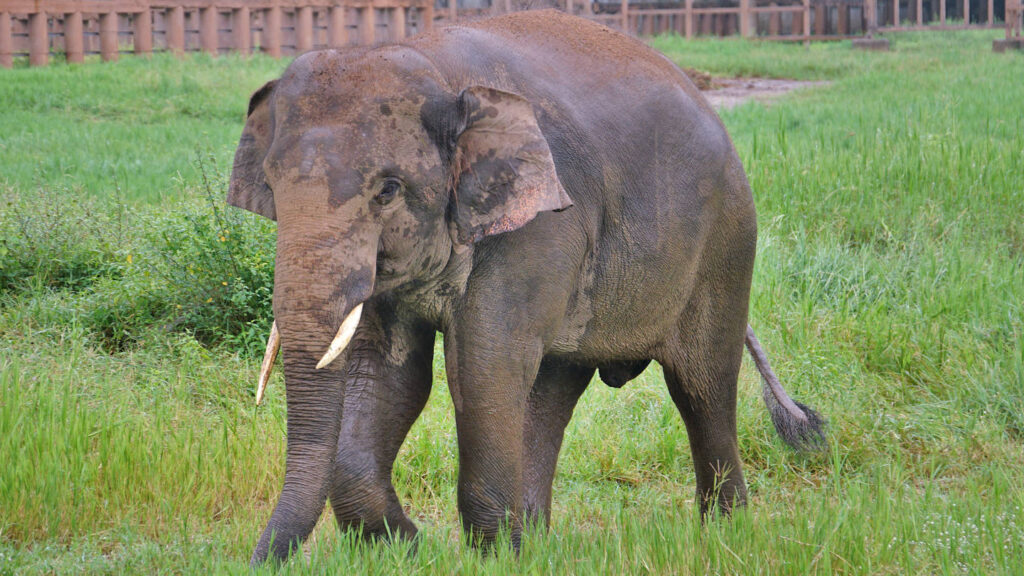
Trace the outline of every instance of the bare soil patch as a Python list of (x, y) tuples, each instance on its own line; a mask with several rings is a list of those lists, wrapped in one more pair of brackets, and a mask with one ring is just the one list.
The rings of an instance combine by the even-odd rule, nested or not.
[(730, 109), (751, 100), (763, 103), (768, 103), (781, 96), (795, 90), (810, 87), (828, 85), (828, 81), (803, 81), (783, 79), (753, 78), (714, 78), (710, 75), (699, 70), (685, 69), (686, 73), (697, 86), (711, 105), (718, 110)]

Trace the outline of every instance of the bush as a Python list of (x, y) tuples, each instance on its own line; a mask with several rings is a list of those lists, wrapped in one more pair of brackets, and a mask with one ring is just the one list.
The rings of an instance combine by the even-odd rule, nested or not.
[(81, 290), (92, 284), (98, 277), (119, 275), (128, 237), (124, 210), (111, 203), (102, 202), (68, 190), (49, 191), (41, 190), (32, 195), (18, 195), (6, 188), (2, 195), (7, 199), (0, 207), (0, 294), (15, 294), (44, 289), (60, 289)]
[(98, 284), (86, 307), (85, 320), (106, 348), (120, 349), (139, 340), (149, 327), (158, 326), (168, 331), (189, 333), (206, 346), (225, 345), (249, 355), (261, 354), (272, 320), (273, 268), (275, 249), (275, 223), (244, 211), (225, 207), (220, 191), (225, 189), (224, 176), (219, 174), (210, 175), (201, 160), (202, 185), (199, 191), (190, 193), (193, 198), (170, 211), (146, 215), (140, 218), (137, 245), (125, 255), (125, 276), (118, 281)]

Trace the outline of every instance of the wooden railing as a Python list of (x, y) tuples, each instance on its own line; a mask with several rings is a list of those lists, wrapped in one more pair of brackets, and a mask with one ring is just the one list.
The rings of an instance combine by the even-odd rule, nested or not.
[(429, 28), (434, 21), (434, 0), (102, 0), (82, 1), (60, 0), (0, 0), (0, 66), (11, 67), (14, 55), (27, 54), (31, 66), (46, 65), (52, 52), (64, 52), (67, 62), (82, 62), (86, 54), (99, 54), (103, 60), (116, 60), (120, 52), (148, 54), (155, 50), (248, 53), (256, 49), (277, 57), (319, 48), (397, 40)]
[[(209, 53), (262, 51), (275, 57), (319, 48), (397, 40), (430, 29), (436, 19), (453, 20), (537, 7), (539, 2), (518, 0), (488, 0), (486, 8), (464, 10), (453, 0), (0, 0), (0, 66), (10, 67), (15, 56), (28, 56), (30, 66), (45, 65), (53, 53), (63, 53), (67, 62), (81, 62), (87, 54), (99, 54), (103, 60), (115, 60), (121, 52), (147, 54), (159, 49), (173, 52), (204, 51)], [(562, 9), (641, 37), (672, 32), (688, 37), (703, 35), (735, 35), (772, 40), (832, 40), (883, 31), (934, 28), (995, 27), (994, 0), (679, 0), (675, 3), (642, 0), (610, 2), (557, 0), (553, 3)], [(1007, 38), (1021, 35), (1021, 0), (1005, 0), (1005, 23)]]
[[(615, 4), (595, 3), (593, 19), (635, 35), (654, 35), (671, 31), (687, 37), (702, 35), (738, 35), (769, 40), (832, 40), (863, 35), (869, 32), (921, 29), (948, 29), (996, 27), (994, 0), (722, 0), (716, 2), (681, 0), (678, 6), (652, 8), (623, 0)], [(1007, 21), (1011, 3), (1018, 0), (1007, 0)]]

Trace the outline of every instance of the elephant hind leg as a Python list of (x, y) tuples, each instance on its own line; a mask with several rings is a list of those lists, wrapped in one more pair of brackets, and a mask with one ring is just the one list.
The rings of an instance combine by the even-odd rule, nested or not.
[(524, 429), (524, 471), (524, 517), (527, 523), (542, 523), (546, 528), (550, 521), (550, 510), (553, 478), (566, 427), (570, 419), (579, 398), (593, 377), (594, 369), (547, 359), (542, 363), (528, 400)]
[(714, 503), (720, 511), (728, 513), (733, 506), (746, 504), (746, 490), (738, 449), (736, 419), (737, 382), (743, 350), (746, 327), (748, 289), (734, 291), (706, 289), (697, 291), (680, 319), (676, 333), (668, 338), (657, 359), (663, 366), (665, 380), (671, 396), (684, 421), (690, 442), (697, 480), (697, 498), (703, 518)]
[[(428, 327), (414, 327), (391, 323), (372, 312), (364, 312), (365, 323), (352, 345), (340, 433), (330, 488), (330, 503), (341, 530), (360, 529), (365, 537), (376, 538), (394, 535), (404, 538), (414, 537), (418, 530), (404, 512), (391, 480), (393, 464), (400, 447), (412, 425), (423, 410), (431, 390), (434, 331)], [(396, 354), (388, 354), (393, 350), (403, 350), (401, 361), (395, 361)]]

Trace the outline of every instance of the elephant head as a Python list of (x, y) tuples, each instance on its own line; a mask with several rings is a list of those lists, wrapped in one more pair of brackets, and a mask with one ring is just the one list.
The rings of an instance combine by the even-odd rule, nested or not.
[(271, 556), (283, 558), (309, 534), (323, 509), (338, 435), (344, 384), (344, 349), (357, 329), (363, 302), (412, 282), (427, 281), (443, 272), (455, 252), (481, 239), (520, 228), (542, 211), (563, 209), (572, 204), (557, 178), (551, 153), (529, 102), (517, 95), (481, 85), (453, 89), (424, 57), (409, 48), (396, 47), (346, 53), (327, 51), (306, 54), (294, 61), (279, 79), (255, 92), (236, 154), (227, 202), (278, 221), (273, 307), (283, 355), (288, 414), (286, 475), (280, 499), (252, 557), (255, 564)]

